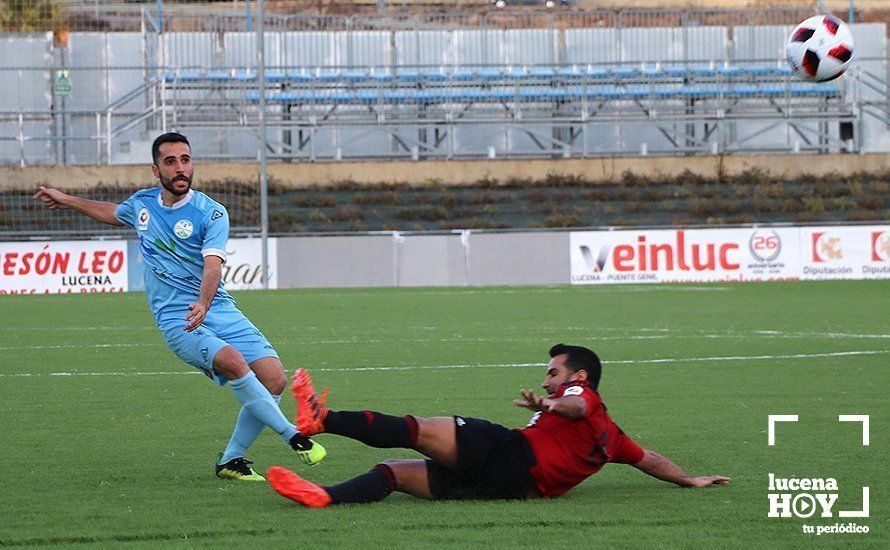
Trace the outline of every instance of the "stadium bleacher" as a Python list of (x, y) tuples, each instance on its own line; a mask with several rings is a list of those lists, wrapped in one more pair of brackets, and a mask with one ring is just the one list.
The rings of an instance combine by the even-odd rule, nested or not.
[[(16, 82), (0, 92), (0, 105), (8, 105), (0, 130), (0, 159), (19, 166), (41, 161), (51, 151), (73, 163), (139, 164), (154, 132), (174, 126), (209, 144), (202, 156), (219, 160), (255, 158), (254, 135), (262, 97), (273, 156), (284, 159), (453, 158), (510, 158), (655, 154), (709, 154), (774, 151), (871, 151), (885, 147), (877, 136), (886, 117), (885, 25), (857, 25), (857, 64), (844, 79), (817, 85), (796, 80), (783, 59), (782, 47), (790, 24), (807, 14), (785, 10), (675, 10), (571, 11), (539, 17), (521, 13), (335, 16), (292, 15), (271, 17), (266, 27), (265, 88), (261, 93), (256, 65), (256, 37), (243, 13), (219, 15), (167, 14), (161, 23), (150, 9), (141, 14), (139, 32), (71, 32), (67, 69), (73, 89), (63, 100), (72, 120), (63, 129), (48, 116), (47, 96), (30, 92), (52, 86), (52, 74), (44, 68), (53, 39), (10, 38), (0, 49), (17, 54), (28, 68), (5, 73)], [(55, 147), (61, 139), (71, 146)]]
[[(790, 70), (786, 67), (757, 65), (739, 66), (697, 66), (611, 67), (570, 65), (566, 66), (538, 66), (515, 68), (402, 69), (384, 72), (368, 70), (269, 71), (265, 76), (267, 83), (278, 86), (280, 90), (266, 92), (266, 100), (275, 103), (299, 105), (317, 103), (400, 103), (431, 104), (453, 102), (553, 101), (564, 102), (586, 99), (613, 100), (688, 98), (823, 97), (838, 97), (841, 91), (833, 84), (817, 84), (789, 81)], [(237, 89), (243, 83), (255, 84), (257, 72), (244, 69), (232, 69), (227, 71), (211, 70), (206, 71), (188, 70), (167, 72), (163, 77), (170, 86), (176, 87), (217, 89), (221, 85), (230, 85)], [(244, 96), (250, 103), (259, 102), (259, 92), (254, 89), (244, 89)]]

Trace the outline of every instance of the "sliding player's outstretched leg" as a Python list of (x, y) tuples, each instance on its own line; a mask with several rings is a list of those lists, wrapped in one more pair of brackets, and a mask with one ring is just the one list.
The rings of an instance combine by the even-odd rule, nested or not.
[(291, 388), (297, 404), (297, 413), (295, 424), (300, 432), (306, 436), (325, 432), (351, 438), (376, 448), (407, 448), (416, 450), (448, 467), (453, 467), (457, 460), (455, 421), (453, 417), (424, 418), (412, 416), (396, 416), (370, 411), (332, 411), (326, 407), (327, 389), (320, 395), (316, 395), (308, 371), (299, 368), (292, 378), (293, 382)]
[(311, 482), (284, 468), (273, 466), (268, 469), (267, 476), (270, 484), (274, 490), (284, 497), (309, 507), (325, 507), (332, 504), (349, 504), (377, 502), (385, 498), (395, 491), (407, 493), (421, 498), (432, 499), (429, 487), (426, 460), (387, 460), (378, 464), (368, 472), (333, 486), (324, 486)]

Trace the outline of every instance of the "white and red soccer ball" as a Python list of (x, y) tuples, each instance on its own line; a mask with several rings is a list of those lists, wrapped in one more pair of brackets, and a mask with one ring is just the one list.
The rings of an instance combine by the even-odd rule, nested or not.
[(832, 80), (842, 75), (852, 60), (854, 48), (853, 36), (849, 26), (839, 19), (831, 15), (818, 15), (807, 19), (795, 27), (788, 39), (786, 45), (787, 60), (796, 76), (807, 81), (822, 82)]

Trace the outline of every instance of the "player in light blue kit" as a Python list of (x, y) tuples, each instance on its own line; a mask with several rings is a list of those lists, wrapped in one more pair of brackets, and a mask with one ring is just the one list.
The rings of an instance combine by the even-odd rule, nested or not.
[(277, 433), (296, 451), (303, 462), (314, 465), (327, 455), (322, 446), (299, 434), (295, 426), (284, 417), (278, 405), (287, 381), (280, 358), (266, 338), (236, 306), (234, 300), (225, 290), (221, 281), (221, 267), (226, 258), (226, 246), (229, 230), (229, 217), (225, 208), (203, 193), (191, 189), (194, 167), (187, 138), (176, 132), (158, 136), (152, 145), (153, 173), (162, 186), (136, 192), (120, 205), (79, 198), (42, 186), (35, 195), (52, 209), (70, 208), (106, 224), (118, 226), (129, 225), (135, 228), (139, 237), (144, 265), (144, 282), (151, 311), (168, 346), (180, 359), (194, 366), (221, 385), (229, 382), (234, 394), (243, 405), (227, 448), (220, 456), (216, 466), (216, 476), (223, 478), (263, 482), (263, 477), (253, 471), (244, 455), (266, 425)]

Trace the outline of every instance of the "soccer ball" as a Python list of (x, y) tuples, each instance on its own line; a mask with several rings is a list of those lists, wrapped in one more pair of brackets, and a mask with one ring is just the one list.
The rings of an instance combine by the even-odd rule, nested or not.
[(852, 33), (848, 25), (836, 17), (829, 15), (820, 15), (809, 18), (797, 25), (787, 40), (786, 49), (787, 60), (796, 76), (807, 81), (823, 82), (835, 79), (842, 75), (849, 65), (853, 56), (854, 44)]

